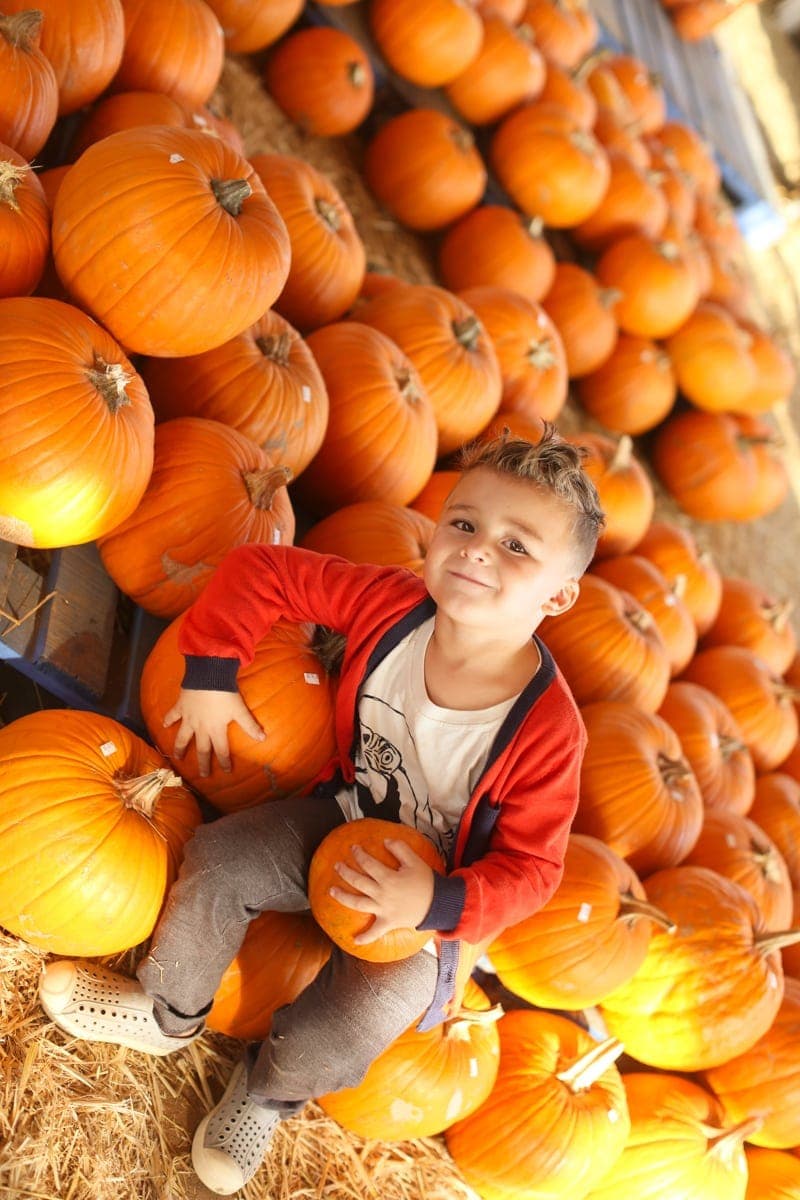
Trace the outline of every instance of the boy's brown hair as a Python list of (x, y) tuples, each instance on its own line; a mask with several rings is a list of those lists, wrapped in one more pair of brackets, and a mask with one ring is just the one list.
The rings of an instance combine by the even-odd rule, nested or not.
[(581, 465), (585, 454), (583, 448), (565, 440), (551, 423), (545, 422), (541, 440), (536, 443), (512, 436), (507, 427), (498, 437), (476, 441), (463, 447), (459, 455), (458, 468), (463, 474), (484, 467), (501, 474), (528, 481), (563, 500), (575, 511), (571, 531), (575, 545), (577, 573), (582, 575), (594, 556), (597, 540), (605, 522), (596, 487)]

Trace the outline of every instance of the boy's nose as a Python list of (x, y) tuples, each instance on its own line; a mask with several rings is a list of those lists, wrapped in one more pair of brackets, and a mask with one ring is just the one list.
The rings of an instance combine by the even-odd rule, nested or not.
[(481, 542), (475, 541), (462, 548), (461, 555), (466, 558), (473, 560), (484, 562), (487, 560), (487, 551), (485, 545)]

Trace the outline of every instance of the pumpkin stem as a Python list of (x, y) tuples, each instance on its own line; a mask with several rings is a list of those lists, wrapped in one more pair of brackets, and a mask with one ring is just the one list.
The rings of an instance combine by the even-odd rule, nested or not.
[(683, 600), (686, 594), (688, 583), (688, 577), (686, 573), (679, 572), (675, 576), (670, 586), (670, 590), (675, 599), (679, 600)]
[(0, 205), (5, 205), (15, 212), (20, 212), (20, 207), (15, 194), (17, 188), (31, 168), (29, 164), (17, 165), (7, 160), (2, 160), (0, 164)]
[(660, 751), (657, 757), (657, 765), (664, 783), (669, 788), (687, 778), (693, 773), (684, 759), (673, 759)]
[(557, 360), (553, 341), (546, 337), (539, 340), (530, 340), (525, 356), (527, 362), (536, 369), (545, 372), (554, 366)]
[(740, 739), (732, 735), (721, 733), (719, 736), (719, 747), (721, 756), (723, 761), (727, 761), (735, 755), (747, 750), (746, 744)]
[(708, 1153), (727, 1162), (738, 1151), (741, 1145), (745, 1140), (762, 1127), (764, 1118), (757, 1116), (752, 1116), (727, 1130), (717, 1130), (710, 1127), (703, 1127), (710, 1144)]
[(750, 850), (753, 861), (764, 879), (773, 884), (781, 884), (784, 877), (780, 869), (781, 860), (775, 848), (768, 845), (762, 845), (751, 839)]
[(794, 687), (779, 679), (773, 680), (773, 691), (779, 703), (784, 706), (800, 702), (800, 688)]
[(555, 1078), (567, 1085), (573, 1093), (588, 1089), (603, 1075), (622, 1053), (624, 1049), (623, 1043), (615, 1038), (608, 1038), (591, 1049), (563, 1071), (557, 1073)]
[(332, 202), (320, 197), (316, 197), (314, 201), (314, 205), (318, 214), (325, 223), (329, 226), (332, 231), (337, 232), (341, 225), (341, 216), (338, 209)]
[(347, 62), (346, 75), (350, 84), (354, 87), (358, 89), (362, 88), (366, 82), (366, 74), (363, 63), (359, 60)]
[(618, 913), (618, 919), (632, 921), (642, 917), (649, 919), (655, 924), (661, 926), (665, 931), (672, 933), (677, 929), (677, 925), (661, 910), (647, 901), (636, 896), (629, 891), (620, 894), (620, 903)]
[(605, 287), (598, 290), (598, 300), (601, 306), (607, 310), (611, 309), (622, 298), (623, 294), (620, 289)]
[(453, 320), (452, 325), (452, 330), (457, 341), (466, 349), (470, 351), (475, 350), (482, 330), (482, 325), (473, 313), (461, 320)]
[(450, 137), (457, 150), (461, 152), (466, 153), (472, 150), (474, 145), (474, 139), (470, 131), (463, 126), (455, 123), (451, 126), (450, 133)]
[(168, 768), (157, 768), (142, 776), (128, 777), (121, 775), (115, 776), (112, 782), (115, 790), (126, 808), (136, 811), (152, 822), (157, 803), (164, 788), (182, 786), (182, 779)]
[(346, 635), (321, 624), (316, 624), (311, 640), (311, 649), (320, 662), (326, 674), (330, 676), (339, 676), (346, 645)]
[(398, 391), (402, 399), (413, 405), (417, 403), (421, 400), (421, 393), (414, 373), (407, 367), (400, 367), (395, 372), (395, 380)]
[(620, 438), (608, 467), (608, 472), (613, 472), (626, 470), (630, 465), (632, 457), (633, 445), (632, 438), (626, 434)]
[(0, 34), (14, 47), (28, 54), (38, 43), (43, 19), (43, 14), (40, 10), (30, 9), (6, 16), (0, 14)]
[(543, 233), (544, 227), (544, 219), (538, 216), (531, 216), (527, 217), (523, 215), (521, 219), (524, 228), (527, 234), (533, 239), (540, 239)]
[(252, 193), (251, 185), (244, 179), (224, 180), (212, 178), (210, 182), (211, 189), (220, 205), (232, 216), (239, 216), (244, 202)]
[(771, 605), (764, 605), (761, 610), (764, 618), (771, 626), (776, 634), (782, 634), (785, 630), (794, 607), (793, 601), (788, 597)]
[(754, 938), (754, 944), (758, 952), (762, 957), (766, 957), (773, 952), (800, 942), (800, 928), (777, 932), (768, 932)]
[(275, 466), (242, 473), (245, 484), (251, 501), (256, 508), (262, 510), (269, 510), (276, 492), (287, 484), (292, 476), (291, 468), (284, 466)]
[(119, 363), (108, 363), (99, 354), (95, 353), (93, 366), (86, 371), (86, 375), (90, 382), (100, 394), (112, 415), (121, 408), (132, 403), (126, 391), (126, 386), (134, 377), (133, 373), (128, 371)]
[(470, 1040), (470, 1031), (473, 1026), (487, 1026), (494, 1023), (505, 1013), (501, 1004), (496, 1004), (487, 1010), (470, 1010), (463, 1007), (446, 1023), (446, 1037), (458, 1041), (466, 1042)]
[(656, 248), (659, 254), (666, 260), (670, 262), (678, 261), (680, 254), (680, 247), (675, 241), (666, 240), (657, 243)]
[(289, 362), (293, 337), (287, 332), (283, 332), (277, 335), (268, 335), (255, 338), (255, 344), (264, 356), (280, 366), (286, 366)]
[(639, 632), (645, 633), (651, 630), (656, 623), (651, 613), (646, 609), (642, 607), (635, 608), (627, 608), (624, 615)]
[(593, 134), (587, 130), (579, 129), (575, 129), (568, 134), (568, 141), (581, 153), (590, 157), (596, 154), (598, 146), (597, 142)]

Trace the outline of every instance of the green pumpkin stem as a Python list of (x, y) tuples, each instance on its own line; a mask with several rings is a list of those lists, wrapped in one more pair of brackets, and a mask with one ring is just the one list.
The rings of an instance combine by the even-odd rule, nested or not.
[(220, 205), (232, 216), (240, 215), (244, 201), (252, 194), (252, 189), (249, 183), (244, 179), (222, 180), (212, 178), (210, 182), (211, 189)]

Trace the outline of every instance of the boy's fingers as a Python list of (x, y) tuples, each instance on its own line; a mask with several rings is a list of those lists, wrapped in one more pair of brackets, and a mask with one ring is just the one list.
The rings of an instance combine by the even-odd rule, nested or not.
[(199, 772), (201, 777), (207, 777), (210, 773), (210, 744), (208, 736), (196, 734), (196, 749)]
[(182, 758), (185, 751), (193, 736), (192, 730), (186, 727), (182, 724), (176, 736), (172, 752), (172, 756), (176, 758)]
[(212, 736), (211, 740), (214, 752), (222, 770), (228, 773), (231, 769), (231, 761), (228, 740), (225, 732), (219, 735)]
[(265, 740), (265, 732), (255, 719), (247, 708), (243, 705), (243, 711), (234, 718), (241, 730), (247, 735), (255, 740), (260, 741)]
[(172, 706), (164, 715), (162, 723), (164, 727), (168, 727), (173, 724), (178, 720), (179, 720), (181, 715), (176, 706)]

